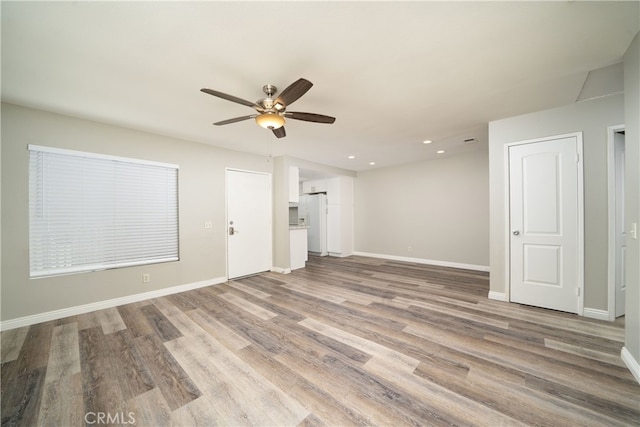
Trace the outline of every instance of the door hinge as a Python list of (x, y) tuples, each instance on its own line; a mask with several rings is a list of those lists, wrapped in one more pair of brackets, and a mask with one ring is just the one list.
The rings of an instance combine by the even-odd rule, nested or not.
[(581, 288), (577, 287), (579, 288), (576, 288), (576, 293), (578, 297), (581, 295)]
[(576, 159), (576, 163), (579, 163), (580, 161), (580, 154), (578, 153), (576, 153), (576, 157), (575, 157)]

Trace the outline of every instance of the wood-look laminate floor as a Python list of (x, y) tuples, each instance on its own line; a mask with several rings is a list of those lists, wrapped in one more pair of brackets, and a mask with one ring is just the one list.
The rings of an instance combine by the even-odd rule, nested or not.
[(2, 425), (135, 425), (139, 426), (244, 425), (264, 426), (443, 425), (640, 426), (640, 387), (619, 359), (624, 334), (622, 321), (606, 323), (557, 312), (488, 300), (488, 274), (360, 257), (338, 258), (312, 257), (306, 268), (287, 275), (268, 273), (206, 288), (2, 332)]

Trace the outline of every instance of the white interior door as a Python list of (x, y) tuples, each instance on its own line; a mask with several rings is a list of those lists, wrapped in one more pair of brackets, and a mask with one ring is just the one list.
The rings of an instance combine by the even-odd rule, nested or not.
[(615, 318), (625, 314), (626, 283), (625, 278), (626, 236), (625, 228), (624, 205), (624, 181), (625, 171), (624, 167), (625, 159), (625, 134), (618, 132), (614, 134), (614, 151), (615, 173)]
[(581, 174), (578, 137), (572, 136), (517, 145), (509, 147), (510, 245), (510, 301), (575, 313), (581, 311), (582, 266), (580, 244), (582, 238), (580, 225), (582, 216), (579, 174)]
[(272, 265), (272, 195), (271, 174), (234, 170), (228, 169), (226, 173), (227, 217), (227, 245), (228, 277), (231, 279), (270, 270)]

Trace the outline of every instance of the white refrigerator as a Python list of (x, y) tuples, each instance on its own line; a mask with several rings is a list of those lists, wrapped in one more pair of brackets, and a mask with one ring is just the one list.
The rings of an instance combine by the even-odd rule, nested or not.
[(308, 251), (320, 256), (324, 256), (328, 255), (327, 246), (327, 199), (326, 194), (322, 193), (317, 194), (301, 195), (299, 202), (299, 223), (304, 224), (308, 226)]

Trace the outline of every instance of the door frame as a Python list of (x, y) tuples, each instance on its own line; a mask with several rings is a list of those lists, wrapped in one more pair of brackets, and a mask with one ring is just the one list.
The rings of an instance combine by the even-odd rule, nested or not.
[(226, 260), (225, 264), (227, 281), (229, 278), (229, 233), (228, 229), (229, 225), (229, 197), (228, 174), (230, 172), (235, 172), (248, 173), (262, 175), (269, 177), (270, 185), (270, 194), (269, 199), (270, 203), (269, 212), (269, 219), (271, 224), (270, 235), (270, 240), (271, 268), (273, 271), (273, 177), (272, 173), (231, 167), (225, 167), (225, 207), (224, 205), (225, 212), (225, 227), (224, 231), (225, 237), (225, 254)]
[(504, 210), (505, 226), (503, 231), (504, 235), (505, 259), (505, 279), (506, 279), (504, 300), (510, 303), (511, 285), (511, 220), (510, 215), (511, 211), (510, 188), (510, 158), (509, 151), (510, 147), (543, 142), (560, 139), (574, 137), (576, 138), (576, 148), (578, 159), (577, 195), (578, 199), (577, 219), (578, 233), (577, 249), (578, 269), (577, 275), (579, 295), (577, 296), (578, 300), (578, 315), (584, 316), (584, 181), (583, 150), (583, 135), (581, 131), (566, 134), (554, 135), (538, 138), (516, 141), (504, 144), (503, 148), (504, 170)]
[(607, 169), (608, 201), (608, 274), (607, 278), (608, 284), (608, 321), (614, 321), (616, 317), (615, 297), (616, 293), (616, 285), (615, 281), (616, 267), (616, 219), (616, 185), (615, 138), (615, 134), (626, 129), (625, 124), (621, 124), (607, 127)]

